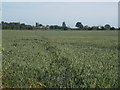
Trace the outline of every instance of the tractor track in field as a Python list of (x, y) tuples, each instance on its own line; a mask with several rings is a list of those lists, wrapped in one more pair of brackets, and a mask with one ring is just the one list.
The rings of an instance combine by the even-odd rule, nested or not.
[[(78, 72), (74, 69), (75, 68), (70, 66), (71, 64), (72, 63), (73, 63), (70, 59), (60, 54), (61, 53), (62, 53), (60, 49), (56, 46), (52, 44), (48, 38), (43, 37), (42, 40), (43, 38), (42, 42), (43, 40), (42, 47), (44, 47), (46, 51), (46, 52), (52, 56), (51, 61), (49, 65), (49, 71), (50, 72), (46, 71), (45, 70), (46, 74), (43, 74), (45, 75), (41, 77), (45, 77), (49, 80), (47, 81), (51, 81), (52, 79), (52, 83), (57, 82), (55, 83), (57, 88), (57, 86), (66, 87), (72, 87), (70, 86), (72, 82), (70, 81), (74, 81), (75, 85), (80, 86), (78, 85), (82, 85), (84, 84), (83, 79), (81, 76), (81, 75), (84, 71), (84, 65), (83, 67), (79, 75), (80, 76), (75, 76)], [(47, 86), (49, 86), (50, 83), (45, 82), (48, 84)], [(57, 66), (57, 68), (54, 68), (54, 66)]]

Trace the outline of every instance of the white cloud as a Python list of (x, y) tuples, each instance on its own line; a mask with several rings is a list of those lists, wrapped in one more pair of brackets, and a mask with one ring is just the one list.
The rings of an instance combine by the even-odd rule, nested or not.
[(120, 0), (0, 0), (3, 2), (119, 2)]

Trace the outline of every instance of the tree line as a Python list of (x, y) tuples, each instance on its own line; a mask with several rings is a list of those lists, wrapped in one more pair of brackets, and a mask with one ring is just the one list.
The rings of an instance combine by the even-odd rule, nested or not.
[(1, 22), (2, 28), (3, 30), (7, 30), (5, 29), (10, 30), (33, 30), (33, 26), (29, 25), (25, 25), (24, 23), (16, 22), (11, 22), (9, 23), (1, 21), (3, 22)]
[(49, 29), (54, 30), (52, 29), (57, 30), (120, 30), (120, 28), (116, 28), (111, 26), (108, 24), (107, 24), (103, 26), (87, 26), (89, 25), (84, 26), (81, 22), (77, 22), (75, 25), (76, 28), (71, 28), (67, 26), (65, 22), (64, 23), (63, 21), (61, 26), (57, 25), (45, 25), (47, 26), (37, 23), (37, 21), (35, 26), (29, 25), (23, 24), (25, 23), (15, 22), (10, 22), (10, 23), (2, 21), (0, 24), (2, 25), (2, 29), (5, 30), (51, 30)]

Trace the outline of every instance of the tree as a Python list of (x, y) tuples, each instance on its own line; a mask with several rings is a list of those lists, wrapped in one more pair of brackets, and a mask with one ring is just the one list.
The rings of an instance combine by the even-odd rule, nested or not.
[(11, 22), (9, 23), (5, 22), (1, 22), (2, 24), (2, 29), (17, 30), (32, 30), (33, 28), (33, 26), (29, 25), (25, 25), (24, 23), (20, 24), (20, 22)]
[(89, 26), (87, 25), (83, 27), (84, 30), (88, 30), (89, 28)]
[(111, 27), (110, 30), (115, 30), (115, 27)]
[(76, 28), (77, 26), (80, 30), (83, 29), (83, 26), (81, 22), (77, 22), (76, 24)]
[(92, 26), (92, 28), (91, 26), (92, 30), (98, 30), (98, 26)]
[(54, 26), (52, 25), (48, 28), (53, 29), (54, 29)]
[(36, 27), (40, 24), (36, 22)]
[(39, 26), (44, 26), (41, 24), (39, 24)]
[(110, 30), (111, 28), (112, 27), (108, 24), (107, 24), (104, 26), (105, 30)]
[(63, 30), (67, 30), (67, 27), (64, 21), (62, 24), (62, 26)]
[(0, 22), (3, 24), (4, 24), (4, 21)]
[(100, 30), (105, 30), (104, 25), (103, 27), (102, 25)]

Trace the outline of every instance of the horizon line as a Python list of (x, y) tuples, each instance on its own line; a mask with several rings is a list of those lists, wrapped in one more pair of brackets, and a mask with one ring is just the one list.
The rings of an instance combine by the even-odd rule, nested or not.
[[(4, 22), (9, 23), (18, 23), (23, 24), (24, 22), (25, 25), (29, 25), (34, 26), (36, 25), (36, 23), (40, 24), (42, 24), (44, 26), (48, 26), (47, 25), (51, 26), (54, 25), (52, 26), (56, 25), (61, 26), (63, 25), (53, 24), (47, 24), (45, 25), (42, 23), (37, 22), (36, 21), (34, 25), (32, 24), (26, 24), (25, 22), (15, 21), (3, 21), (3, 19), (0, 23)], [(84, 26), (91, 26), (89, 27), (96, 26), (105, 26), (107, 24), (108, 24), (112, 27), (119, 28), (119, 26), (113, 26), (109, 23), (104, 24), (104, 25), (99, 25), (101, 24), (97, 25), (88, 25), (84, 24), (81, 22), (83, 25)], [(73, 26), (65, 25), (71, 28)], [(63, 22), (67, 23), (64, 21), (63, 21)], [(78, 22), (79, 22), (79, 21), (78, 20)], [(76, 21), (76, 23), (77, 23), (77, 22)], [(61, 22), (61, 24), (62, 24), (62, 23)], [(75, 26), (74, 25), (74, 27), (75, 27)]]

